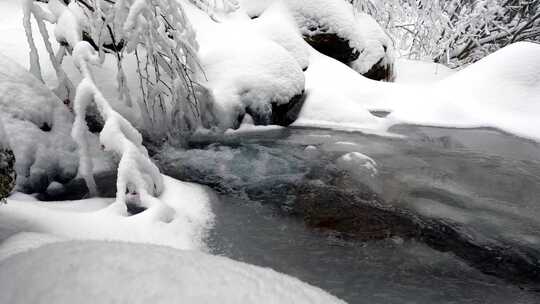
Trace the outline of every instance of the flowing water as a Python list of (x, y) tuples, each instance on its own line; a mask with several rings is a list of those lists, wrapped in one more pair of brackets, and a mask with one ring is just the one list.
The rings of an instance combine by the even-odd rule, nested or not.
[[(160, 166), (168, 175), (205, 184), (216, 190), (220, 199), (212, 206), (217, 219), (208, 237), (208, 244), (212, 252), (286, 273), (326, 290), (350, 303), (540, 303), (536, 270), (540, 257), (540, 144), (488, 129), (463, 130), (406, 126), (399, 126), (390, 130), (401, 136), (391, 137), (371, 136), (356, 132), (341, 132), (317, 129), (293, 128), (222, 137), (200, 140), (188, 150), (165, 149), (155, 157)], [(338, 231), (311, 225), (296, 211), (300, 185), (325, 184), (342, 171), (350, 177), (347, 182), (338, 182), (338, 188), (355, 192), (357, 187), (374, 192), (383, 204), (454, 229), (466, 242), (454, 242), (453, 234), (441, 234), (438, 244), (448, 241), (447, 246), (437, 246), (420, 238), (392, 235), (372, 239), (349, 237)], [(351, 152), (359, 152), (376, 161), (376, 172), (364, 162), (343, 162), (343, 156)], [(513, 266), (516, 259), (526, 264), (527, 282), (514, 278), (523, 268)], [(498, 256), (492, 260), (494, 248), (503, 248)], [(499, 259), (506, 266), (486, 265)], [(315, 198), (326, 193), (316, 193)]]

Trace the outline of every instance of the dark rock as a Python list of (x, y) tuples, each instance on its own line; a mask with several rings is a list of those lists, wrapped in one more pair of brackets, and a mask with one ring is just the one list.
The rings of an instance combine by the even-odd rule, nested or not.
[[(89, 192), (85, 181), (81, 178), (76, 178), (64, 184), (60, 191), (51, 191), (40, 193), (37, 197), (37, 199), (44, 201), (80, 200), (87, 197)], [(116, 171), (111, 171), (109, 172), (103, 172), (95, 174), (94, 177), (98, 191), (100, 197), (116, 197), (116, 179), (117, 175)]]
[(356, 193), (345, 192), (336, 187), (314, 182), (310, 182), (299, 188), (294, 207), (294, 213), (301, 215), (309, 226), (337, 231), (345, 236), (365, 241), (369, 240), (389, 238), (395, 236), (410, 238), (420, 234), (419, 226), (411, 219), (398, 210), (382, 205), (375, 193), (356, 191)]
[(334, 33), (319, 33), (311, 35), (304, 35), (305, 41), (318, 51), (323, 54), (327, 56), (331, 57), (341, 62), (346, 64), (358, 59), (360, 54), (358, 50), (350, 46), (349, 41), (341, 37)]
[(0, 200), (5, 199), (13, 190), (15, 186), (16, 179), (15, 164), (15, 157), (11, 149), (7, 148), (8, 147), (2, 148), (0, 144)]
[(45, 132), (49, 132), (53, 129), (51, 127), (48, 123), (44, 122), (46, 123), (43, 123), (40, 127), (41, 130)]
[(363, 74), (364, 77), (374, 80), (381, 81), (385, 81), (390, 82), (394, 80), (395, 74), (394, 76), (393, 65), (391, 64), (387, 65), (383, 63), (383, 58), (382, 58), (374, 65), (373, 65), (369, 71)]
[(386, 110), (370, 110), (369, 113), (377, 117), (384, 118), (388, 116), (391, 112)]
[(303, 91), (302, 93), (294, 96), (288, 103), (280, 104), (272, 102), (271, 105), (263, 109), (260, 107), (254, 108), (250, 106), (246, 108), (246, 113), (252, 117), (255, 125), (267, 125), (271, 124), (274, 125), (287, 126), (293, 123), (297, 119), (306, 98), (306, 96)]
[(302, 91), (302, 94), (297, 95), (292, 98), (289, 102), (285, 104), (279, 105), (275, 103), (272, 104), (272, 124), (284, 126), (287, 126), (293, 123), (298, 118), (303, 105), (307, 96)]
[(92, 103), (88, 106), (85, 118), (88, 128), (91, 133), (100, 133), (103, 128), (105, 123), (103, 118), (101, 116), (95, 104), (93, 103)]
[[(293, 207), (294, 213), (300, 215), (308, 225), (317, 228), (333, 230), (345, 237), (364, 241), (376, 239), (382, 239), (396, 236), (406, 239), (416, 239), (437, 250), (445, 252), (451, 252), (473, 267), (487, 274), (496, 276), (533, 289), (540, 289), (540, 252), (534, 249), (513, 244), (500, 243), (494, 240), (480, 243), (468, 235), (466, 228), (451, 222), (422, 216), (410, 210), (397, 208), (395, 204), (389, 204), (383, 201), (366, 185), (359, 184), (344, 174), (339, 174), (327, 182), (315, 181), (309, 181), (299, 187)], [(352, 182), (357, 185), (351, 188)]]

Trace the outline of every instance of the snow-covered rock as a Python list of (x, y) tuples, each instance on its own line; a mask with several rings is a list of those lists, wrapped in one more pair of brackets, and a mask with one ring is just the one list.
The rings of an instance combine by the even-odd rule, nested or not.
[(248, 113), (253, 117), (255, 124), (265, 125), (270, 124), (276, 124), (277, 118), (273, 113), (276, 107), (294, 102), (304, 93), (304, 76), (300, 67), (293, 57), (280, 46), (270, 41), (259, 40), (256, 36), (251, 38), (251, 43), (238, 47), (242, 42), (231, 37), (230, 43), (210, 52), (203, 57), (204, 68), (211, 88), (217, 101), (223, 112), (222, 116), (229, 116), (224, 123), (226, 127), (238, 127), (244, 113)]
[(23, 191), (36, 191), (45, 190), (51, 181), (65, 182), (76, 176), (78, 165), (78, 157), (76, 151), (76, 146), (70, 135), (73, 116), (65, 105), (46, 87), (23, 68), (0, 53), (0, 113), (7, 136), (10, 142), (16, 159), (17, 184)]
[(360, 12), (356, 12), (352, 6), (347, 1), (339, 0), (240, 0), (241, 7), (250, 17), (258, 19), (262, 17), (278, 3), (278, 6), (284, 4), (289, 10), (306, 42), (318, 51), (337, 60), (347, 64), (359, 73), (371, 79), (391, 81), (394, 79), (393, 60), (394, 62), (393, 45), (388, 36), (372, 17)]
[(199, 252), (177, 250), (166, 247), (116, 242), (72, 241), (51, 244), (13, 256), (0, 263), (0, 302), (14, 304), (21, 303), (93, 303), (97, 300), (101, 303), (246, 303), (326, 303), (345, 303), (320, 289), (309, 285), (289, 276), (278, 273), (272, 270), (233, 261), (227, 258), (208, 255)]
[[(280, 112), (298, 114), (299, 110), (298, 106), (304, 91), (304, 76), (300, 64), (301, 58), (288, 51), (286, 47), (292, 49), (298, 47), (298, 43), (282, 46), (273, 40), (279, 40), (275, 33), (262, 22), (254, 26), (252, 20), (240, 12), (232, 13), (226, 18), (217, 23), (203, 12), (186, 6), (186, 10), (197, 32), (200, 49), (200, 57), (207, 80), (207, 86), (211, 89), (216, 101), (217, 115), (222, 129), (233, 128), (238, 128), (245, 114), (250, 114), (256, 125), (278, 124), (287, 125), (294, 121), (295, 115), (288, 119)], [(295, 37), (295, 28), (289, 29), (285, 26), (285, 31), (289, 31), (290, 36)], [(273, 37), (267, 38), (267, 34)]]
[(349, 63), (349, 66), (364, 76), (371, 79), (378, 80), (393, 81), (396, 76), (394, 65), (393, 43), (389, 37), (378, 23), (370, 16), (364, 13), (355, 12), (355, 20), (362, 36), (365, 46), (361, 51), (359, 57), (354, 61)]
[(368, 15), (354, 11), (350, 4), (341, 0), (288, 0), (287, 2), (306, 41), (318, 51), (337, 60), (347, 64), (361, 74), (371, 79), (392, 81), (394, 77), (393, 64), (392, 43), (384, 31), (373, 18)]
[(296, 25), (295, 21), (285, 5), (281, 2), (276, 2), (269, 7), (257, 18), (253, 20), (255, 28), (257, 32), (279, 44), (287, 50), (296, 60), (302, 69), (303, 70), (307, 70), (309, 63), (309, 49), (305, 42)]

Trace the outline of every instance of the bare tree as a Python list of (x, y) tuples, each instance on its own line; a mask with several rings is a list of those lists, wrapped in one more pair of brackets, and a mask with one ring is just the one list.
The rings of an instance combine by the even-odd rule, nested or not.
[(356, 9), (369, 13), (377, 19), (387, 30), (397, 45), (398, 49), (404, 50), (404, 55), (417, 59), (426, 57), (438, 62), (446, 64), (452, 67), (461, 66), (478, 60), (490, 53), (513, 42), (522, 41), (540, 41), (540, 0), (453, 0), (449, 1), (433, 0), (393, 0), (387, 1), (365, 0), (351, 0)]

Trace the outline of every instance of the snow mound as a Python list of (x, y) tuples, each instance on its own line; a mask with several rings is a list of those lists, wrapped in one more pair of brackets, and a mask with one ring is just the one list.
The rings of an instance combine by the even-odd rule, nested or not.
[(287, 8), (282, 2), (276, 2), (265, 10), (259, 17), (254, 20), (255, 30), (260, 33), (265, 37), (277, 43), (287, 50), (296, 60), (302, 69), (303, 70), (307, 69), (309, 62), (309, 49), (297, 28), (294, 20)]
[(19, 233), (9, 238), (0, 244), (0, 261), (4, 260), (11, 256), (37, 248), (47, 244), (63, 241), (64, 239), (50, 234), (34, 233), (22, 232), (24, 233)]
[[(200, 57), (207, 80), (207, 85), (214, 94), (222, 129), (237, 128), (240, 124), (245, 113), (251, 114), (256, 124), (268, 124), (272, 122), (272, 106), (286, 105), (296, 96), (302, 95), (305, 81), (302, 69), (291, 53), (277, 43), (265, 37), (256, 31), (251, 20), (240, 12), (232, 13), (226, 18), (217, 23), (201, 12), (188, 6), (186, 10), (197, 32), (200, 49)], [(290, 29), (290, 35), (294, 35), (294, 29)]]
[[(454, 74), (440, 81), (421, 85), (408, 85), (376, 82), (368, 80), (356, 74), (339, 62), (312, 51), (310, 66), (306, 73), (306, 88), (308, 95), (299, 118), (294, 124), (301, 126), (314, 126), (363, 131), (368, 133), (385, 134), (391, 126), (398, 124), (412, 124), (463, 128), (492, 127), (524, 137), (536, 140), (540, 140), (540, 64), (540, 44), (521, 42), (506, 47), (461, 71)], [(378, 112), (388, 112), (386, 116), (375, 115)]]
[(355, 18), (354, 9), (347, 2), (340, 0), (290, 0), (285, 2), (290, 8), (303, 35), (308, 36), (320, 33), (334, 33), (343, 38), (349, 40), (349, 46), (358, 50), (363, 50), (366, 46), (362, 38), (361, 28), (358, 27)]
[(345, 303), (317, 288), (290, 277), (271, 270), (197, 252), (176, 250), (165, 247), (115, 242), (72, 241), (47, 245), (37, 249), (11, 257), (0, 264), (0, 303), (95, 303), (96, 299), (101, 303), (272, 303)]
[(203, 249), (206, 232), (213, 222), (213, 216), (210, 206), (211, 197), (206, 188), (193, 184), (181, 182), (163, 175), (165, 190), (158, 199), (172, 211), (167, 221), (163, 221), (159, 208), (150, 208), (140, 213), (130, 216), (122, 213), (110, 199), (93, 199), (85, 204), (81, 201), (65, 202), (48, 202), (15, 200), (8, 198), (8, 203), (0, 207), (0, 242), (20, 232), (29, 232), (50, 234), (63, 238), (74, 239), (115, 240), (163, 245), (183, 249)]
[(224, 122), (225, 127), (236, 126), (238, 117), (246, 110), (254, 119), (258, 116), (270, 118), (272, 114), (272, 104), (286, 104), (294, 97), (302, 94), (304, 87), (304, 76), (300, 67), (293, 57), (286, 52), (282, 47), (272, 42), (253, 37), (248, 45), (244, 43), (242, 47), (238, 48), (244, 40), (231, 40), (228, 45), (224, 45), (207, 54), (203, 60), (205, 70), (211, 88), (218, 104), (222, 108), (223, 116), (228, 116)]
[(396, 73), (395, 83), (410, 84), (423, 84), (432, 83), (443, 79), (455, 73), (456, 72), (441, 64), (430, 62), (412, 60), (401, 58), (395, 60), (394, 66)]

